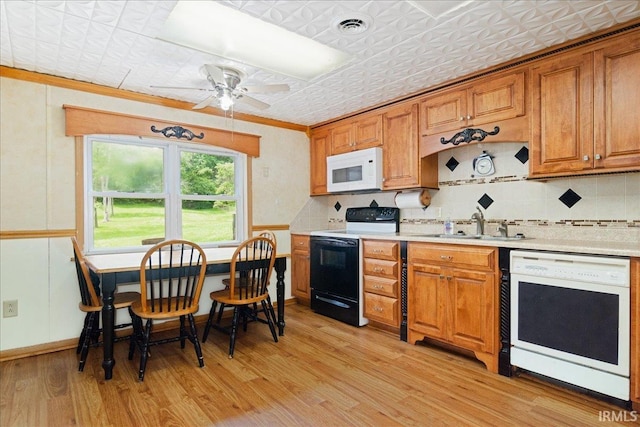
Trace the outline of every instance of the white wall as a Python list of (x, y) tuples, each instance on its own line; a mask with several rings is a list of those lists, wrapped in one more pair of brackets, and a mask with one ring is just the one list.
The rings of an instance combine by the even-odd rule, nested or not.
[[(178, 123), (198, 125), (261, 135), (261, 157), (252, 160), (253, 221), (254, 225), (273, 224), (290, 224), (308, 199), (309, 165), (309, 142), (305, 133), (165, 107), (103, 96), (0, 77), (0, 228), (3, 232), (20, 231), (75, 230), (75, 138), (65, 136), (64, 104), (154, 118)], [(0, 351), (52, 342), (77, 337), (81, 329), (83, 316), (77, 307), (79, 296), (70, 240), (65, 238), (0, 239), (0, 301), (18, 299), (18, 317), (0, 319)], [(199, 315), (207, 313), (210, 307), (207, 294), (219, 285), (220, 277), (207, 278)], [(289, 253), (290, 237), (288, 231), (277, 231), (279, 252)], [(286, 275), (286, 298), (290, 297), (290, 267)], [(137, 285), (123, 287), (136, 289)]]

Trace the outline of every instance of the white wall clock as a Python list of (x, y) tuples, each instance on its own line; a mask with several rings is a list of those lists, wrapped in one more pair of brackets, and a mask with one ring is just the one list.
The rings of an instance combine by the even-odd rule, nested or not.
[(491, 155), (483, 151), (483, 154), (475, 158), (474, 158), (472, 166), (476, 175), (481, 176), (486, 176), (491, 175), (495, 173), (495, 169), (493, 161)]

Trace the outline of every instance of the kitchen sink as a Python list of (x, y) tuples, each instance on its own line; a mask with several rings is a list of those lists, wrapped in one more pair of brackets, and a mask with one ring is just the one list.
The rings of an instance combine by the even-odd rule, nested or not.
[(469, 235), (462, 233), (458, 233), (454, 234), (425, 234), (420, 236), (426, 237), (441, 238), (462, 239), (476, 239), (480, 236), (473, 235)]
[(516, 235), (512, 236), (488, 236), (490, 235), (474, 236), (474, 237), (481, 240), (505, 241), (515, 241), (528, 239), (523, 235), (519, 234)]

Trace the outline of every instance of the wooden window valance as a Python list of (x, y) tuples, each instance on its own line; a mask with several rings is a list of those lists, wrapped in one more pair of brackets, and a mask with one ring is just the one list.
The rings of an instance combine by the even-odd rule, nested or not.
[(67, 105), (63, 105), (65, 112), (65, 135), (75, 137), (95, 134), (112, 135), (129, 135), (159, 138), (171, 138), (181, 142), (192, 142), (206, 144), (226, 148), (255, 157), (259, 157), (260, 151), (260, 136), (217, 129), (188, 124), (178, 124), (149, 118), (91, 109)]

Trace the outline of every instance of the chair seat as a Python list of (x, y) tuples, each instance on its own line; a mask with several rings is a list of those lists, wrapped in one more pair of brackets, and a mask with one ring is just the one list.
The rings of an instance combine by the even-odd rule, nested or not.
[[(191, 298), (187, 298), (187, 304), (184, 303), (186, 297), (179, 297), (176, 304), (176, 298), (164, 298), (161, 300), (155, 299), (156, 308), (155, 312), (151, 312), (151, 300), (147, 300), (147, 310), (144, 310), (140, 298), (131, 305), (131, 309), (136, 316), (146, 319), (154, 319), (173, 318), (196, 313), (199, 308), (198, 304), (190, 305)], [(187, 308), (180, 309), (176, 309), (176, 307), (182, 307), (186, 307)], [(158, 306), (158, 302), (162, 306), (161, 310)]]
[(264, 294), (253, 297), (244, 298), (240, 298), (240, 294), (241, 290), (236, 290), (234, 298), (229, 295), (229, 291), (225, 289), (225, 290), (211, 292), (209, 297), (213, 300), (226, 305), (244, 305), (251, 304), (262, 301), (267, 299), (269, 295), (268, 294)]
[[(114, 296), (114, 305), (115, 309), (130, 307), (134, 302), (139, 301), (141, 296), (139, 292), (124, 292), (120, 293), (116, 293)], [(79, 306), (80, 310), (84, 312), (96, 312), (102, 310), (102, 305), (96, 306), (86, 305), (81, 302), (80, 301)]]

